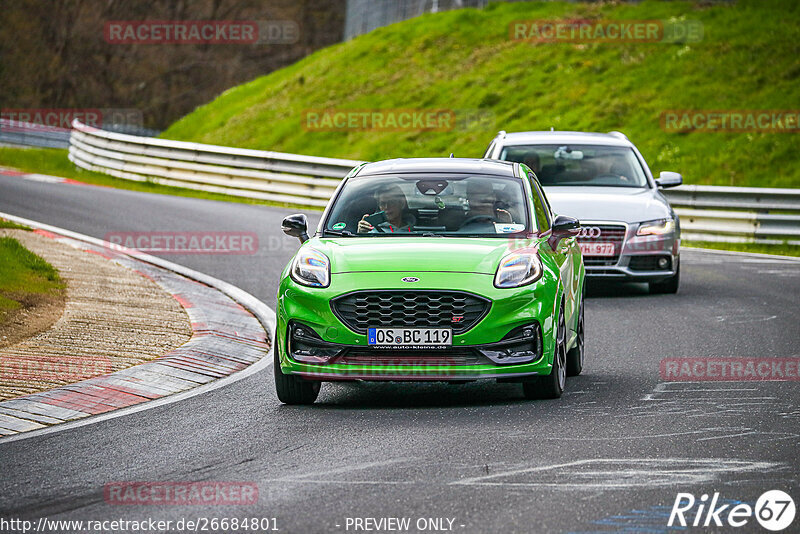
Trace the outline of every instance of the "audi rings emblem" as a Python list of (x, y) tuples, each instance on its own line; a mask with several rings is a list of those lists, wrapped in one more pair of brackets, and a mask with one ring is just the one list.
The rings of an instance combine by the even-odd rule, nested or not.
[(601, 228), (596, 226), (582, 226), (577, 236), (579, 238), (599, 238), (601, 235)]

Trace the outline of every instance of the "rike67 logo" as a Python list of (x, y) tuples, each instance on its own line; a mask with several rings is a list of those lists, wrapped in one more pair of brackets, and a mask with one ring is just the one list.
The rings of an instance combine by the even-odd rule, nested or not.
[(793, 523), (796, 512), (795, 504), (791, 496), (780, 490), (770, 490), (760, 496), (753, 507), (749, 504), (736, 501), (732, 504), (726, 498), (727, 504), (722, 504), (719, 493), (715, 492), (709, 502), (709, 494), (703, 494), (698, 501), (692, 493), (678, 493), (674, 502), (668, 521), (667, 526), (672, 527), (740, 527), (750, 524), (753, 518), (764, 528), (771, 531), (782, 531)]

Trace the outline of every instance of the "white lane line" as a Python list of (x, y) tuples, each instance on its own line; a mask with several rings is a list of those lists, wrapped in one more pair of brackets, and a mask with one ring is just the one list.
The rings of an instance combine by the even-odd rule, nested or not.
[[(111, 248), (128, 254), (134, 258), (166, 269), (216, 288), (250, 311), (261, 322), (272, 342), (275, 327), (275, 312), (255, 297), (233, 285), (213, 277), (163, 259), (129, 250), (92, 237), (50, 225), (0, 212), (0, 218), (81, 241)], [(220, 388), (248, 377), (272, 365), (273, 351), (272, 346), (268, 353), (255, 363), (242, 370), (223, 378), (180, 393), (145, 402), (137, 405), (45, 428), (0, 438), (0, 444), (51, 434), (124, 416), (188, 399)]]
[(749, 435), (758, 434), (759, 432), (754, 430), (750, 430), (750, 431), (732, 434), (727, 435), (715, 436), (700, 438), (694, 441), (708, 441), (718, 439), (727, 439), (736, 437), (740, 437)]
[(308, 477), (322, 477), (327, 475), (347, 473), (349, 472), (368, 469), (375, 467), (380, 467), (397, 464), (408, 460), (408, 458), (397, 458), (391, 460), (371, 462), (366, 463), (349, 465), (327, 470), (306, 473), (279, 478), (272, 480), (281, 481), (294, 481)]
[[(625, 436), (603, 437), (542, 437), (541, 439), (549, 440), (568, 441), (621, 441), (641, 439), (652, 439), (700, 434), (706, 434), (710, 432), (737, 432), (734, 434), (728, 434), (710, 438), (697, 439), (701, 441), (705, 439), (717, 439), (749, 434), (755, 432), (749, 428), (732, 428), (718, 427), (716, 428), (707, 428), (691, 431), (657, 434)], [(740, 432), (745, 431), (745, 434)]]
[(290, 478), (286, 479), (268, 479), (261, 482), (277, 482), (288, 483), (311, 484), (335, 484), (358, 485), (409, 485), (422, 484), (429, 485), (431, 481), (393, 481), (371, 480), (335, 480), (313, 479), (299, 479)]
[[(670, 458), (659, 459), (647, 458), (610, 458), (580, 460), (566, 463), (511, 470), (490, 475), (469, 478), (449, 483), (452, 485), (503, 486), (516, 487), (549, 487), (567, 489), (595, 489), (599, 488), (612, 489), (636, 487), (649, 487), (690, 483), (711, 482), (719, 476), (733, 473), (756, 472), (764, 473), (781, 465), (770, 462), (755, 462), (709, 458), (702, 459)], [(494, 479), (546, 471), (555, 471), (562, 468), (567, 468), (567, 472), (551, 474), (551, 477), (561, 477), (565, 480), (558, 482), (502, 482)], [(572, 469), (587, 465), (595, 467), (589, 470)], [(607, 481), (597, 481), (596, 477), (605, 477)], [(587, 477), (595, 477), (595, 480), (580, 480)]]

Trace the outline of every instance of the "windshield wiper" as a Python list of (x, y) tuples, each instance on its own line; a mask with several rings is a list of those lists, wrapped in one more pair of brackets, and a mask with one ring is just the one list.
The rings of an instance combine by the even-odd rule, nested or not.
[(351, 232), (347, 230), (340, 231), (332, 230), (326, 230), (328, 229), (324, 230), (324, 234), (328, 234), (337, 236), (346, 237), (351, 237), (355, 235)]

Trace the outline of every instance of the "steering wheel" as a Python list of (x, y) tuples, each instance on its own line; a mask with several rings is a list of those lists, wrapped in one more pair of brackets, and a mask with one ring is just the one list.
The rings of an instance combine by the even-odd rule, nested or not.
[(488, 215), (478, 215), (467, 218), (459, 227), (459, 230), (469, 224), (480, 221), (496, 222), (495, 217)]

